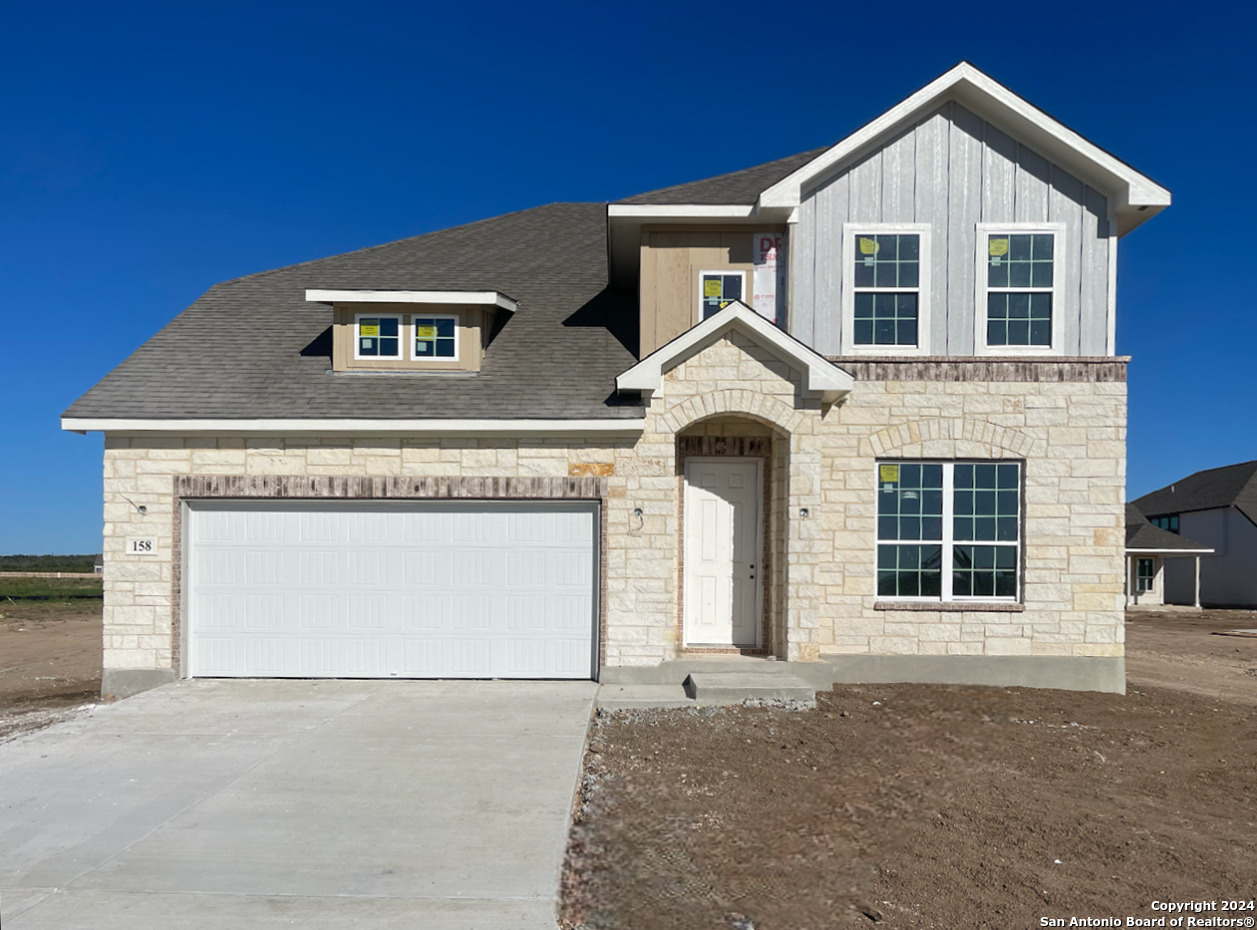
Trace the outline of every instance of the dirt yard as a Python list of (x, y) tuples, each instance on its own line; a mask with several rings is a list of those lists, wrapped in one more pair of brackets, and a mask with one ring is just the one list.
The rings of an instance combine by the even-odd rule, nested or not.
[(0, 597), (0, 740), (63, 718), (72, 709), (95, 701), (99, 698), (102, 646), (101, 601), (96, 598), (79, 598), (62, 601), (12, 600)]
[(565, 879), (564, 916), (567, 925), (642, 930), (827, 930), (831, 928), (1026, 928), (1043, 926), (1041, 918), (1162, 917), (1151, 901), (1253, 899), (1257, 884), (1257, 639), (1213, 635), (1214, 630), (1257, 626), (1257, 613), (1209, 612), (1198, 615), (1135, 613), (1128, 620), (1129, 692), (1126, 696), (1022, 689), (851, 685), (820, 696), (815, 712), (749, 709), (620, 712), (596, 717)]

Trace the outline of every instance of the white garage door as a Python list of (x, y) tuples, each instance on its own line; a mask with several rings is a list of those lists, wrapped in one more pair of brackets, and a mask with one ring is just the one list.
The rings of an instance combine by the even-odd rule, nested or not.
[(185, 581), (188, 674), (194, 677), (525, 678), (592, 678), (597, 580), (597, 506), (557, 503), (193, 503), (187, 509)]

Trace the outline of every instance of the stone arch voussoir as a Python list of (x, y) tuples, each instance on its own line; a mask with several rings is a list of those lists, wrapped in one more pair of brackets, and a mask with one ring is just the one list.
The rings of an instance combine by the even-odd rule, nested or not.
[(728, 389), (693, 396), (677, 404), (662, 416), (662, 420), (672, 432), (677, 433), (703, 420), (725, 415), (738, 415), (759, 421), (784, 433), (788, 433), (798, 426), (798, 411), (774, 396), (743, 389)]
[(1034, 438), (1021, 431), (980, 420), (931, 419), (892, 425), (879, 430), (869, 438), (874, 455), (903, 454), (933, 458), (1028, 456), (1034, 447)]

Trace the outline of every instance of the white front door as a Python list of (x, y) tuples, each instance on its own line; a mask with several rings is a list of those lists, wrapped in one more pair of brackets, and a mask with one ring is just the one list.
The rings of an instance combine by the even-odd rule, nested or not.
[(685, 468), (684, 583), (684, 628), (686, 645), (745, 646), (758, 647), (761, 643), (760, 585), (761, 569), (761, 464), (758, 458), (688, 458)]

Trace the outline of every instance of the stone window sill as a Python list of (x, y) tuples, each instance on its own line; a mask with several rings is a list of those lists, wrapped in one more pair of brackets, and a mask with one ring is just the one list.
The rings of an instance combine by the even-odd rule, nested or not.
[(1025, 605), (1020, 603), (1004, 602), (929, 602), (907, 601), (878, 601), (873, 604), (873, 610), (885, 611), (944, 612), (998, 612), (1017, 613), (1025, 611)]

